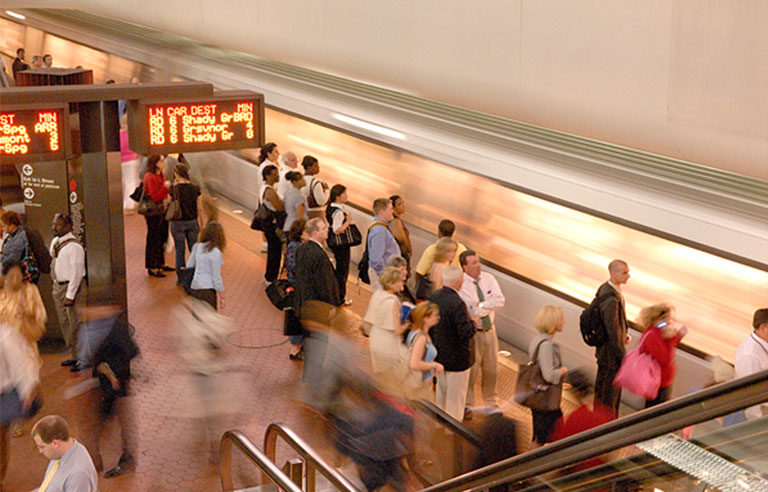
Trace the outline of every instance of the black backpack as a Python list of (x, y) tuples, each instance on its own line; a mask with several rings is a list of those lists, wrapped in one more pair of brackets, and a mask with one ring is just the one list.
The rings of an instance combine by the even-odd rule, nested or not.
[(50, 274), (50, 268), (52, 259), (49, 251), (46, 247), (40, 234), (37, 230), (24, 228), (28, 241), (28, 246), (35, 258), (39, 271), (46, 274)]
[(607, 298), (616, 295), (610, 292), (600, 297), (595, 297), (592, 302), (580, 315), (580, 330), (584, 341), (588, 346), (597, 347), (601, 346), (606, 343), (608, 338), (606, 328), (600, 313), (600, 303)]
[(368, 270), (369, 268), (368, 236), (370, 233), (371, 229), (377, 225), (386, 226), (379, 222), (375, 222), (368, 227), (365, 243), (365, 247), (364, 252), (358, 264), (358, 279), (364, 283), (370, 285), (371, 282)]

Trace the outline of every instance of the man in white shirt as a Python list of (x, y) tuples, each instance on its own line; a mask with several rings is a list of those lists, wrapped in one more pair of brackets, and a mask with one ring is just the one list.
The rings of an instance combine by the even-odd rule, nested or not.
[[(735, 353), (735, 374), (736, 378), (740, 378), (763, 371), (768, 370), (768, 308), (762, 308), (754, 312), (753, 323), (754, 331), (737, 349)], [(748, 408), (744, 411), (747, 420), (759, 418), (763, 416), (768, 416), (768, 402)]]
[(71, 437), (67, 422), (61, 417), (57, 415), (49, 415), (40, 419), (33, 427), (31, 435), (39, 452), (51, 461), (48, 466), (44, 477), (38, 492), (97, 492), (98, 476), (90, 455), (84, 446)]
[(302, 161), (302, 166), (305, 171), (305, 178), (306, 186), (301, 190), (307, 199), (307, 218), (323, 217), (326, 204), (329, 198), (329, 187), (326, 183), (317, 178), (320, 168), (317, 158), (310, 155), (305, 155)]
[(51, 273), (52, 281), (52, 295), (56, 309), (61, 331), (70, 352), (70, 358), (62, 362), (62, 366), (72, 366), (71, 371), (76, 372), (85, 368), (87, 361), (78, 362), (77, 353), (78, 328), (79, 324), (77, 309), (83, 302), (85, 298), (85, 287), (82, 281), (85, 275), (85, 253), (83, 248), (72, 233), (72, 221), (68, 215), (57, 214), (54, 219), (54, 238), (51, 243), (50, 252), (52, 259)]
[(498, 340), (495, 325), (495, 311), (504, 308), (505, 298), (496, 279), (490, 273), (482, 271), (480, 259), (476, 252), (472, 250), (466, 250), (458, 257), (464, 273), (464, 281), (460, 290), (459, 294), (466, 305), (477, 332), (474, 337), (475, 345), (475, 361), (471, 369), (470, 374), (466, 401), (465, 418), (471, 418), (471, 409), (474, 405), (474, 386), (481, 375), (483, 400), (486, 406), (497, 407), (497, 364)]
[(283, 199), (286, 192), (293, 186), (286, 178), (286, 174), (292, 171), (303, 173), (303, 169), (298, 166), (298, 160), (296, 155), (292, 151), (288, 151), (280, 157), (281, 165), (279, 171), (279, 181), (276, 190), (280, 198)]

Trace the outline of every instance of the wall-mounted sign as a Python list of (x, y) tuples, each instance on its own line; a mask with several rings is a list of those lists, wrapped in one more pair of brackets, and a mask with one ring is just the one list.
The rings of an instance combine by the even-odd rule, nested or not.
[(68, 107), (65, 103), (61, 105), (31, 106), (18, 107), (4, 106), (0, 112), (0, 163), (15, 163), (63, 160), (67, 159), (66, 145), (68, 138)]
[(264, 108), (263, 95), (249, 91), (223, 91), (216, 93), (214, 97), (204, 100), (155, 101), (149, 100), (131, 101), (128, 106), (129, 118), (129, 137), (130, 147), (133, 151), (143, 155), (182, 152), (219, 150), (260, 147), (264, 142)]

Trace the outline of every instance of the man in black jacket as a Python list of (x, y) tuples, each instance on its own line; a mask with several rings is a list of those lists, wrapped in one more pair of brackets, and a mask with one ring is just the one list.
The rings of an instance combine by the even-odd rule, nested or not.
[(436, 402), (438, 406), (458, 421), (462, 421), (468, 385), (470, 370), (474, 362), (474, 351), (472, 340), (475, 333), (475, 327), (470, 318), (466, 306), (459, 295), (463, 280), (463, 270), (456, 266), (449, 266), (443, 270), (444, 287), (430, 295), (430, 300), (438, 305), (440, 313), (440, 322), (430, 329), (430, 335), (438, 353), (435, 360), (444, 366), (445, 372), (437, 375), (437, 387)]
[(596, 355), (598, 367), (595, 384), (595, 397), (617, 414), (621, 397), (621, 389), (614, 386), (613, 381), (620, 367), (626, 352), (626, 346), (629, 342), (628, 329), (624, 298), (620, 287), (627, 282), (630, 277), (628, 265), (624, 260), (612, 260), (608, 267), (610, 277), (608, 281), (601, 285), (596, 294), (598, 299), (603, 298), (599, 303), (600, 315), (604, 325), (607, 337), (606, 342), (596, 348)]
[(305, 401), (322, 413), (327, 409), (337, 382), (338, 371), (330, 369), (329, 364), (343, 364), (343, 359), (329, 335), (330, 327), (343, 318), (341, 307), (343, 302), (335, 276), (334, 268), (323, 247), (328, 235), (328, 225), (322, 217), (309, 219), (305, 229), (310, 239), (297, 248), (295, 269), (296, 285), (296, 306), (307, 334), (304, 347), (305, 355), (303, 378), (305, 385)]

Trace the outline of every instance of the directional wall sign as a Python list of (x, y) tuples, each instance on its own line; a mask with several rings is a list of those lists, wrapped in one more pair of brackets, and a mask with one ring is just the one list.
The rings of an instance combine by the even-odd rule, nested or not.
[(262, 95), (251, 91), (221, 91), (206, 99), (163, 101), (150, 100), (128, 101), (130, 149), (142, 155), (261, 147), (264, 142), (264, 104)]
[(18, 163), (63, 160), (67, 159), (67, 143), (69, 138), (68, 127), (68, 104), (49, 104), (45, 105), (3, 106), (0, 110), (0, 162), (4, 164), (9, 163)]

